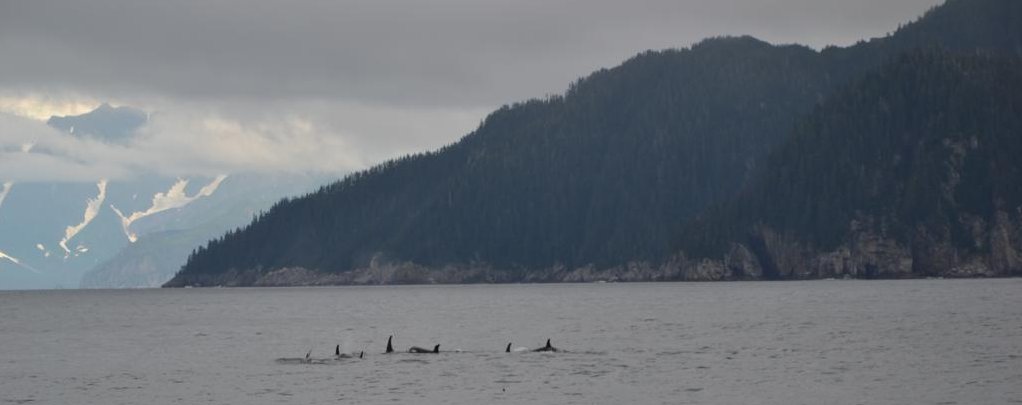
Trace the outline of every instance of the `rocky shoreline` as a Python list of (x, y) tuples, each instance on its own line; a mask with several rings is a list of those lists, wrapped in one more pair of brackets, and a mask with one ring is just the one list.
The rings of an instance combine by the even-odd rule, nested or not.
[(902, 279), (935, 277), (954, 278), (1022, 277), (1022, 246), (1017, 227), (1006, 227), (1007, 217), (1001, 216), (1006, 220), (994, 225), (989, 254), (971, 255), (952, 248), (948, 242), (938, 242), (919, 232), (912, 247), (875, 233), (855, 228), (849, 242), (831, 251), (821, 252), (766, 228), (759, 228), (747, 243), (734, 244), (722, 258), (693, 260), (680, 253), (662, 263), (632, 262), (624, 265), (601, 268), (590, 266), (571, 268), (557, 266), (541, 269), (511, 269), (499, 268), (482, 263), (452, 264), (440, 267), (375, 259), (367, 266), (344, 272), (319, 271), (300, 267), (289, 267), (267, 270), (259, 268), (240, 271), (234, 269), (215, 275), (191, 275), (186, 278), (178, 275), (163, 287), (249, 287), (365, 285), (537, 283), (690, 281), (694, 282), (776, 280), (803, 280), (837, 278), (870, 279)]

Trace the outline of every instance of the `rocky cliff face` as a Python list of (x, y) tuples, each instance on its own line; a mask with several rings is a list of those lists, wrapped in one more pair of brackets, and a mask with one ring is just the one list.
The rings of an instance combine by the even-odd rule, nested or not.
[(542, 269), (501, 269), (483, 263), (453, 264), (441, 267), (430, 267), (408, 262), (389, 262), (377, 257), (369, 266), (346, 272), (334, 273), (295, 267), (281, 268), (265, 272), (261, 269), (233, 270), (213, 276), (172, 280), (167, 287), (200, 286), (295, 286), (496, 283), (703, 281), (781, 280), (800, 280), (834, 278), (871, 278), (894, 279), (933, 277), (961, 278), (1022, 276), (1022, 207), (1016, 207), (1012, 212), (998, 211), (993, 224), (974, 224), (976, 228), (985, 227), (990, 231), (976, 233), (974, 243), (989, 248), (980, 252), (971, 252), (953, 247), (949, 234), (919, 228), (910, 244), (900, 243), (882, 232), (883, 224), (867, 219), (855, 221), (850, 227), (849, 241), (833, 250), (823, 251), (765, 227), (758, 227), (746, 242), (733, 244), (728, 252), (720, 259), (691, 259), (679, 254), (662, 263), (636, 262), (605, 268), (590, 266), (571, 268), (560, 266)]
[(902, 243), (884, 234), (881, 225), (869, 220), (853, 221), (846, 243), (833, 250), (822, 251), (765, 227), (758, 227), (746, 242), (734, 245), (721, 259), (695, 262), (682, 260), (682, 278), (711, 280), (770, 279), (789, 280), (850, 277), (855, 278), (982, 277), (1022, 276), (1022, 207), (1017, 207), (1011, 212), (997, 210), (993, 224), (986, 224), (981, 219), (964, 216), (959, 220), (974, 230), (972, 241), (977, 249), (956, 248), (947, 229), (934, 230), (920, 227), (916, 230), (909, 243)]

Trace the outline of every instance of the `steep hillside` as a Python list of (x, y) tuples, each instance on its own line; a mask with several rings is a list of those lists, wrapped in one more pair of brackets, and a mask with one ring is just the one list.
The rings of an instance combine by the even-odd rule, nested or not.
[(630, 279), (673, 278), (649, 263), (668, 263), (678, 247), (684, 225), (708, 208), (731, 200), (759, 174), (763, 159), (816, 106), (892, 57), (910, 49), (944, 47), (966, 53), (982, 50), (1018, 53), (1020, 9), (1010, 0), (953, 0), (887, 38), (816, 52), (800, 46), (773, 46), (748, 37), (710, 39), (688, 49), (644, 53), (613, 69), (600, 71), (572, 85), (564, 95), (507, 106), (491, 114), (479, 128), (455, 144), (438, 151), (396, 160), (357, 174), (303, 198), (281, 202), (242, 231), (230, 233), (200, 249), (169, 285), (288, 285), (292, 284), (582, 280), (590, 273), (640, 267)]
[(716, 259), (716, 278), (807, 278), (847, 276), (859, 277), (988, 276), (1022, 275), (1022, 160), (1022, 62), (1018, 59), (983, 55), (962, 57), (939, 52), (908, 54), (825, 103), (797, 128), (794, 135), (772, 155), (758, 180), (737, 200), (711, 213), (687, 229), (683, 249), (689, 257)]
[(327, 187), (307, 197), (279, 204), (242, 232), (214, 242), (194, 256), (182, 274), (213, 275), (227, 269), (273, 269), (295, 267), (339, 273), (381, 262), (411, 262), (425, 266), (482, 263), (500, 268), (502, 280), (523, 276), (525, 270), (550, 266), (609, 265), (632, 259), (654, 259), (666, 253), (673, 234), (687, 219), (736, 192), (762, 156), (831, 86), (815, 52), (803, 47), (777, 47), (749, 38), (722, 38), (707, 41), (688, 50), (645, 53), (612, 70), (601, 71), (573, 85), (564, 96), (518, 104), (495, 111), (473, 134), (439, 151), (390, 162)]

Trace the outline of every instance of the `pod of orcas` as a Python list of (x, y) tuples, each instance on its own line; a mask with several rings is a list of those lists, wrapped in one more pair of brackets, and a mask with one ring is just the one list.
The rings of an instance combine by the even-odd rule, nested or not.
[[(335, 357), (338, 358), (354, 358), (355, 356), (351, 354), (343, 353), (340, 352), (340, 345), (336, 345), (335, 350)], [(362, 351), (358, 354), (357, 358), (363, 358), (364, 356), (364, 351)]]
[[(440, 344), (436, 344), (432, 350), (427, 349), (417, 346), (413, 346), (407, 351), (410, 353), (426, 354), (431, 353), (439, 353)], [(551, 345), (551, 339), (547, 339), (545, 346), (530, 351), (536, 352), (557, 352), (561, 350)], [(393, 335), (388, 337), (387, 345), (384, 354), (394, 353), (393, 344)], [(505, 352), (512, 353), (512, 344), (510, 341), (506, 347)], [(517, 351), (525, 351), (529, 349), (523, 350), (514, 350)]]
[[(505, 349), (507, 353), (524, 351), (541, 352), (558, 352), (561, 350), (551, 345), (551, 339), (547, 339), (545, 346), (534, 349), (530, 349), (522, 347), (512, 349), (512, 343), (508, 343)], [(304, 358), (298, 359), (288, 358), (278, 359), (278, 362), (287, 363), (322, 363), (326, 360), (320, 359), (315, 359), (311, 357), (311, 350), (306, 353)], [(440, 353), (440, 344), (436, 344), (433, 349), (429, 349), (417, 346), (410, 347), (407, 352), (414, 354), (436, 354)], [(356, 354), (342, 353), (340, 349), (340, 345), (335, 345), (334, 359), (339, 359), (364, 358), (365, 354), (364, 350)], [(388, 339), (384, 354), (390, 354), (395, 353), (393, 346), (393, 334)]]

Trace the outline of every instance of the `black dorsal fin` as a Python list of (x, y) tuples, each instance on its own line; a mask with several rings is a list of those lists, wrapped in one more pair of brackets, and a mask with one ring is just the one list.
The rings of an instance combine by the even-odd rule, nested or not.
[(394, 350), (392, 344), (392, 336), (393, 338), (392, 334), (388, 339), (387, 345), (385, 353), (393, 353)]
[(551, 345), (551, 341), (549, 338), (546, 343), (546, 348), (550, 348), (553, 346)]
[(438, 345), (435, 345), (433, 352), (435, 353), (439, 353), (439, 350), (440, 344), (436, 344)]
[(364, 356), (364, 351), (361, 351), (360, 354), (359, 358), (362, 359)]
[(510, 341), (507, 345), (505, 352), (511, 352), (512, 343)]
[(335, 356), (340, 356), (339, 343), (335, 348)]

